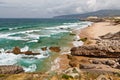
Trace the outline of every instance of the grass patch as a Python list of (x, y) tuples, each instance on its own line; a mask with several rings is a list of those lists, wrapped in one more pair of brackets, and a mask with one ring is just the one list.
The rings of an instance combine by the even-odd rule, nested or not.
[(75, 36), (77, 34), (71, 33), (70, 34), (70, 35)]
[(85, 38), (82, 38), (77, 41), (81, 41), (85, 42), (89, 39)]
[(1, 74), (0, 73), (0, 77), (5, 77), (7, 75)]
[(63, 74), (62, 77), (64, 79), (73, 79), (73, 77), (65, 74)]

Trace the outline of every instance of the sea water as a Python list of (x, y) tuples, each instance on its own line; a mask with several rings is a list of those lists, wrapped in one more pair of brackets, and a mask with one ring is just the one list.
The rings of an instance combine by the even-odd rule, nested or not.
[[(64, 48), (70, 47), (74, 38), (74, 36), (70, 34), (73, 29), (79, 29), (86, 26), (90, 24), (90, 22), (85, 22), (79, 21), (75, 19), (0, 19), (0, 65), (18, 65), (22, 67), (27, 72), (41, 71), (48, 68), (48, 69), (50, 68), (50, 64), (51, 62), (46, 59), (51, 58), (56, 54), (52, 52), (49, 49), (49, 47), (54, 46), (60, 47), (61, 49)], [(38, 55), (26, 55), (22, 54), (16, 55), (12, 53), (6, 53), (7, 51), (12, 50), (15, 46), (19, 46), (21, 49), (21, 51), (28, 51), (28, 50), (32, 51), (36, 53), (41, 53)], [(43, 51), (40, 49), (44, 47), (46, 47), (48, 48), (47, 51)]]

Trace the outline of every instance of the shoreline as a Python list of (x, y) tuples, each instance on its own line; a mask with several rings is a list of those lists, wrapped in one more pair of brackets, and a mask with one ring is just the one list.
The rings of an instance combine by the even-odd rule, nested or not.
[[(68, 59), (68, 55), (71, 53), (69, 49), (67, 52), (64, 52), (60, 53), (60, 54), (53, 62), (54, 66), (53, 64), (50, 70), (51, 71), (55, 71), (59, 73), (60, 73), (70, 67), (69, 62), (71, 60)], [(81, 39), (79, 35), (80, 31), (83, 29), (87, 28), (87, 27), (92, 25), (93, 23), (94, 22), (90, 22), (86, 21), (89, 23), (85, 26), (81, 27), (78, 29), (73, 29), (71, 33), (71, 34), (75, 34), (74, 39), (71, 43), (71, 46), (69, 47), (71, 50), (72, 47), (76, 47), (84, 45), (84, 42), (82, 41), (78, 41)], [(55, 68), (57, 69), (52, 69)], [(66, 65), (65, 66), (65, 64), (66, 64)], [(49, 71), (48, 70), (48, 72), (49, 72)]]
[[(73, 80), (77, 78), (84, 80), (91, 79), (91, 80), (95, 79), (98, 80), (104, 78), (107, 80), (111, 79), (119, 80), (120, 64), (120, 59), (116, 57), (112, 57), (108, 55), (105, 57), (101, 56), (102, 52), (100, 55), (96, 55), (94, 54), (99, 54), (102, 50), (101, 49), (103, 49), (104, 52), (107, 51), (109, 52), (105, 54), (113, 53), (111, 54), (114, 55), (114, 51), (110, 49), (111, 50), (104, 50), (104, 48), (107, 48), (112, 47), (110, 45), (112, 44), (113, 47), (117, 45), (119, 45), (119, 40), (120, 24), (116, 25), (114, 25), (109, 22), (95, 22), (81, 29), (76, 30), (76, 29), (71, 32), (77, 36), (76, 39), (73, 41), (79, 41), (77, 42), (83, 41), (84, 43), (85, 44), (75, 46), (71, 45), (72, 43), (71, 41), (70, 48), (71, 49), (70, 51), (65, 48), (65, 52), (63, 51), (64, 53), (60, 52), (60, 53), (56, 59), (54, 60), (53, 61), (52, 66), (53, 64), (52, 70), (48, 71), (44, 73), (35, 72), (29, 73), (22, 73), (14, 75), (12, 76), (21, 76), (25, 75), (27, 77), (31, 75), (36, 78), (42, 80), (46, 78), (48, 78), (51, 80), (56, 80), (60, 78), (62, 80), (63, 76), (66, 78), (67, 77), (71, 78), (71, 75), (73, 79), (70, 80)], [(101, 42), (104, 41), (108, 41), (107, 46), (102, 45), (102, 48), (101, 47), (101, 45), (98, 43)], [(118, 41), (118, 44), (111, 43), (112, 40), (112, 39), (111, 38), (114, 38), (115, 36), (115, 39), (113, 39), (114, 40)], [(96, 44), (97, 46), (98, 52), (96, 53)], [(119, 53), (119, 50), (115, 52), (118, 53)], [(107, 37), (107, 39), (103, 39)], [(109, 35), (107, 34), (110, 33)], [(110, 36), (111, 36), (113, 37), (109, 37)], [(94, 47), (95, 45), (95, 49)], [(98, 47), (99, 45), (100, 47)], [(77, 56), (76, 54), (77, 52)], [(69, 52), (66, 52), (67, 51)], [(10, 77), (11, 79), (11, 76)]]
[[(116, 25), (113, 25), (109, 22), (95, 22), (90, 25), (92, 26), (89, 26), (89, 25), (84, 28), (77, 30), (76, 30), (77, 32), (75, 33), (80, 33), (75, 35), (80, 35), (78, 36), (82, 39), (83, 38), (87, 38), (87, 41), (86, 40), (82, 46), (81, 44), (81, 48), (83, 46), (96, 45), (96, 43), (97, 39), (101, 39), (99, 37), (107, 34), (110, 33), (114, 34), (120, 31), (120, 24)], [(113, 60), (117, 60), (119, 58), (103, 58), (105, 57), (101, 58), (103, 57), (99, 58), (90, 56), (92, 57), (83, 56), (85, 55), (81, 56), (83, 55), (80, 56), (74, 55), (71, 56), (71, 54), (65, 54), (67, 55), (62, 55), (58, 58), (62, 58), (56, 63), (59, 63), (60, 67), (62, 64), (66, 64), (68, 66), (63, 69), (60, 68), (56, 70), (59, 72), (57, 73), (62, 73), (70, 68), (74, 68), (79, 66), (78, 62), (79, 63), (82, 65), (83, 63), (83, 66), (90, 66), (88, 65), (93, 66), (90, 61), (95, 61), (95, 60), (99, 62), (102, 61), (109, 61), (107, 62), (111, 61), (111, 63), (115, 61)], [(99, 67), (96, 67), (99, 69), (81, 69), (81, 71), (86, 72), (88, 71), (89, 72), (90, 70), (90, 74), (95, 71), (107, 74), (111, 73), (109, 74), (116, 72), (114, 73), (119, 73), (120, 70), (116, 68), (114, 69), (115, 68), (111, 68), (110, 64), (109, 66), (104, 64), (100, 64), (96, 65), (98, 64), (94, 65), (94, 67), (99, 65)], [(110, 75), (114, 78), (118, 79), (118, 77), (113, 76), (115, 75)], [(90, 44), (86, 44), (86, 42), (87, 42), (90, 41), (92, 42)], [(66, 63), (62, 62), (64, 61), (68, 61)], [(58, 71), (59, 70), (61, 70), (61, 72)], [(115, 62), (114, 64), (116, 65)], [(78, 47), (77, 45), (76, 47)]]

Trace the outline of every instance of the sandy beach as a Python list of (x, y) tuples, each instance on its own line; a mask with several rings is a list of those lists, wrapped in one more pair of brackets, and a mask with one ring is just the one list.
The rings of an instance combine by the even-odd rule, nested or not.
[(80, 29), (80, 34), (79, 34), (81, 38), (87, 37), (90, 38), (98, 38), (100, 36), (104, 35), (108, 33), (115, 33), (119, 31), (120, 31), (120, 25), (113, 25), (109, 22), (99, 22), (97, 23), (93, 23), (92, 26), (89, 26), (81, 30)]

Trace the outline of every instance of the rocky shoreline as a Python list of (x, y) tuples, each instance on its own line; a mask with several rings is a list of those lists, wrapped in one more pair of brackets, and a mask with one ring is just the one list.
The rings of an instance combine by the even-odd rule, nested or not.
[[(11, 73), (14, 75), (5, 76), (7, 75), (0, 77), (0, 78), (3, 80), (120, 80), (120, 29), (119, 31), (120, 24), (114, 25), (112, 23), (110, 26), (112, 30), (110, 30), (110, 31), (115, 30), (117, 31), (109, 32), (109, 31), (110, 28), (106, 27), (105, 30), (108, 30), (107, 32), (104, 32), (104, 30), (103, 30), (104, 33), (104, 36), (101, 32), (101, 35), (100, 35), (93, 30), (94, 27), (96, 27), (96, 26), (92, 27), (92, 29), (92, 30), (89, 31), (90, 26), (85, 29), (81, 30), (80, 35), (81, 39), (77, 41), (83, 41), (84, 43), (84, 45), (83, 46), (75, 47), (71, 48), (71, 53), (69, 54), (64, 54), (59, 56), (60, 61), (56, 63), (60, 65), (60, 67), (56, 70), (44, 73), (34, 72), (36, 73), (22, 73), (24, 72), (22, 68), (15, 66), (10, 66), (10, 68), (6, 71), (1, 71), (1, 74)], [(55, 52), (59, 52), (61, 48), (57, 47), (51, 47), (50, 50)], [(20, 53), (21, 53), (20, 49), (13, 48), (13, 53), (19, 54)], [(98, 34), (97, 38), (96, 35), (93, 35), (92, 31), (97, 34)], [(46, 48), (42, 48), (42, 50), (46, 50), (48, 48), (44, 47)], [(113, 29), (114, 27), (115, 25), (118, 29)], [(100, 26), (97, 31), (103, 32), (102, 31), (102, 30), (99, 30)], [(2, 70), (4, 66), (2, 67), (1, 65), (0, 70)], [(29, 54), (24, 53), (26, 52), (23, 53), (27, 55)], [(8, 66), (4, 67), (7, 68), (8, 68)], [(96, 24), (100, 24), (99, 22)], [(34, 55), (32, 54), (34, 53), (30, 54), (30, 55)], [(104, 29), (104, 26), (102, 29)], [(16, 77), (16, 79), (13, 78)], [(19, 78), (20, 76), (21, 78), (21, 79)], [(16, 74), (19, 73), (21, 74)], [(4, 79), (1, 78), (6, 78)], [(106, 25), (108, 26), (108, 24)], [(112, 28), (111, 26), (112, 25)], [(13, 68), (15, 69), (12, 69)], [(12, 70), (14, 71), (11, 71)]]

